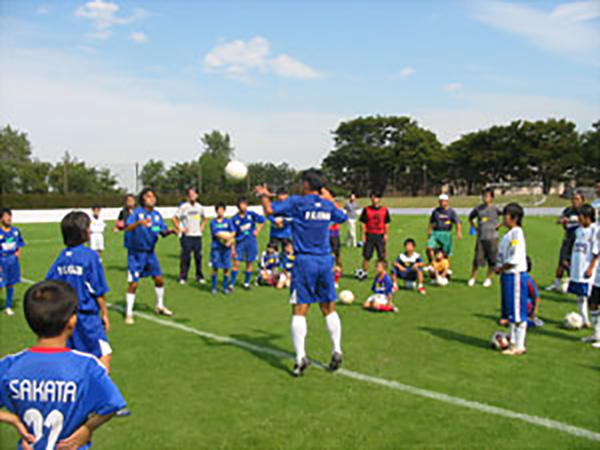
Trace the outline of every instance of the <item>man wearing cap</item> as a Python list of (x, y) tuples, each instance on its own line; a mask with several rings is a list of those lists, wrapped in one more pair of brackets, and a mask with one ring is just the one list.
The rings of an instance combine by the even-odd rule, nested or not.
[(462, 239), (462, 226), (459, 217), (455, 210), (449, 207), (449, 198), (447, 194), (441, 194), (439, 197), (439, 206), (433, 210), (430, 218), (428, 232), (427, 255), (431, 263), (435, 250), (440, 248), (448, 258), (452, 253), (452, 231), (453, 225), (456, 225), (457, 235), (457, 239)]

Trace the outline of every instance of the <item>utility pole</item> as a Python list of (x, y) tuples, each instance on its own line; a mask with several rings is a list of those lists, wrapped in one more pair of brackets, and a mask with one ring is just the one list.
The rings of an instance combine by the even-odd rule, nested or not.
[(135, 193), (136, 195), (139, 191), (139, 164), (137, 161), (135, 164)]
[(69, 155), (67, 150), (63, 158), (63, 190), (64, 194), (68, 194), (68, 171)]

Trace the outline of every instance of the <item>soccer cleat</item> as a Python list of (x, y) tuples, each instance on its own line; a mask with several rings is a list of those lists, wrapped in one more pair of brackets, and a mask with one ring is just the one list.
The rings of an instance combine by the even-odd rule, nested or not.
[(592, 344), (592, 347), (595, 348), (600, 349), (600, 342), (596, 342)]
[(477, 281), (473, 278), (470, 278), (468, 281), (467, 285), (470, 287), (471, 287), (475, 286), (476, 282)]
[(10, 317), (14, 316), (14, 311), (9, 307), (8, 307), (4, 309), (4, 314)]
[(291, 375), (297, 378), (302, 376), (310, 364), (308, 359), (303, 357), (300, 363), (296, 362), (293, 369)]
[(335, 289), (339, 289), (339, 284), (337, 283), (334, 284)]
[(115, 413), (115, 417), (119, 418), (123, 418), (128, 417), (132, 415), (132, 413), (129, 409), (125, 408), (122, 408)]
[(124, 323), (127, 325), (133, 325), (135, 323), (134, 318), (132, 315), (127, 315), (125, 318)]
[(186, 280), (182, 279), (180, 279), (179, 282), (180, 285), (184, 285), (186, 284)]
[(223, 290), (223, 294), (226, 295), (228, 295), (232, 293), (234, 291), (230, 288), (226, 288)]
[(502, 355), (513, 356), (518, 356), (523, 355), (527, 352), (526, 351), (525, 349), (521, 350), (518, 350), (514, 347), (512, 346), (507, 349), (503, 351), (502, 350)]
[(336, 371), (341, 367), (342, 363), (342, 357), (341, 353), (334, 352), (332, 356), (331, 360), (327, 368), (329, 372), (330, 371)]
[(483, 286), (483, 287), (487, 288), (492, 286), (492, 280), (489, 278), (488, 278), (484, 281)]
[(251, 289), (251, 287), (250, 283), (244, 283), (243, 286), (244, 289), (249, 290)]
[(159, 315), (163, 315), (169, 317), (173, 315), (173, 312), (168, 309), (169, 308), (163, 307), (156, 307), (155, 309), (155, 313)]
[(427, 293), (424, 287), (423, 286), (419, 286), (421, 287), (418, 287), (418, 292), (422, 295), (426, 295)]
[(212, 288), (211, 293), (213, 296), (217, 294), (217, 289), (213, 289)]
[(206, 280), (204, 278), (201, 278), (197, 279), (197, 282), (202, 285), (205, 285), (206, 284)]
[(595, 343), (600, 341), (596, 336), (589, 336), (581, 338), (581, 342), (586, 343)]

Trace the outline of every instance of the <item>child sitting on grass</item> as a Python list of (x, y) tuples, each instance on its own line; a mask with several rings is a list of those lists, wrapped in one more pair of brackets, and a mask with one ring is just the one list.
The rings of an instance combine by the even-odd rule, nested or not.
[(276, 286), (279, 275), (279, 255), (277, 251), (277, 243), (271, 242), (267, 245), (267, 249), (262, 254), (260, 260), (260, 267), (259, 275), (256, 281), (256, 285), (261, 285)]
[(285, 243), (284, 251), (280, 257), (281, 268), (281, 272), (278, 279), (277, 286), (278, 289), (287, 288), (291, 287), (291, 281), (292, 271), (294, 263), (295, 257), (293, 245), (290, 241)]
[(367, 310), (386, 312), (397, 312), (397, 308), (393, 304), (392, 300), (393, 288), (393, 284), (391, 279), (387, 272), (387, 262), (384, 260), (378, 260), (376, 264), (376, 275), (371, 289), (373, 293), (363, 304), (363, 308)]
[(422, 258), (415, 250), (416, 244), (414, 240), (409, 238), (404, 243), (405, 251), (399, 255), (394, 263), (392, 273), (392, 279), (394, 283), (394, 291), (398, 290), (398, 279), (404, 280), (404, 282), (406, 289), (413, 289), (414, 282), (418, 282), (418, 293), (425, 295), (426, 292), (423, 286), (423, 274), (422, 269), (424, 266), (424, 262)]
[(431, 279), (432, 284), (436, 284), (440, 286), (446, 286), (449, 282), (452, 272), (450, 269), (450, 262), (443, 250), (439, 247), (435, 252), (435, 256), (431, 263), (431, 265), (426, 268), (427, 272)]

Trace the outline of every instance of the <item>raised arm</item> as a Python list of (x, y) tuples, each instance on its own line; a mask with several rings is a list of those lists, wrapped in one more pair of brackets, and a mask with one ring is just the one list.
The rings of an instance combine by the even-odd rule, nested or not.
[(266, 184), (255, 186), (256, 195), (260, 198), (263, 209), (265, 216), (272, 216), (273, 214), (272, 204), (271, 200), (272, 194), (269, 190)]

